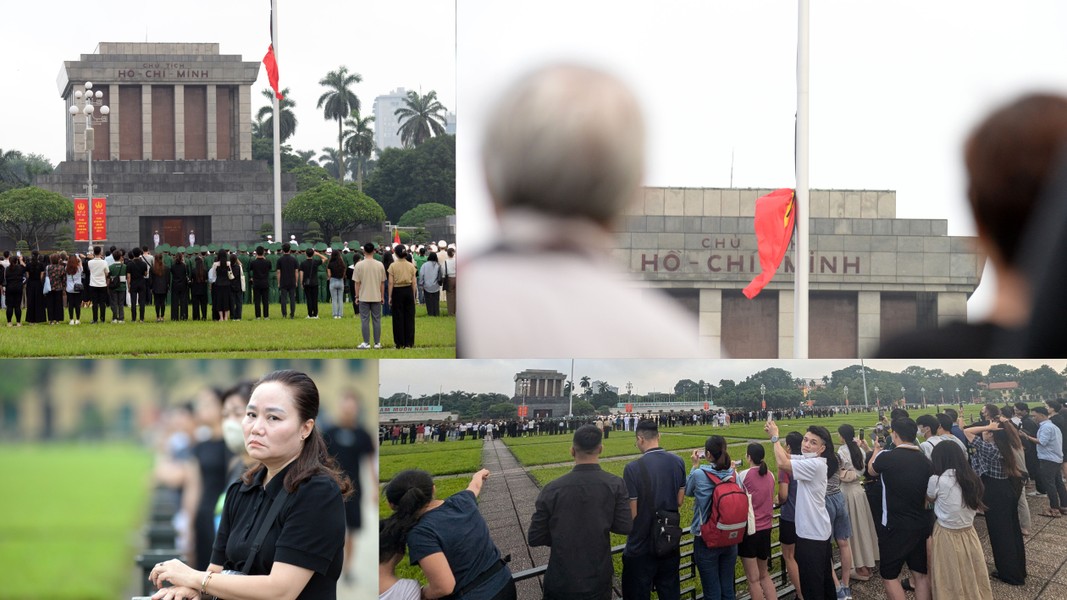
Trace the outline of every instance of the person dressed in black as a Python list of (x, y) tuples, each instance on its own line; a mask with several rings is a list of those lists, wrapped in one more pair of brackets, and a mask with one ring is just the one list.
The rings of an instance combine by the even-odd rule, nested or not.
[(244, 266), (237, 254), (231, 254), (229, 259), (231, 271), (234, 275), (231, 286), (231, 319), (238, 321), (242, 320), (245, 291), (245, 271)]
[(148, 264), (142, 257), (142, 251), (138, 248), (132, 248), (127, 263), (127, 272), (130, 284), (129, 290), (130, 294), (131, 321), (136, 322), (139, 316), (142, 323), (144, 322), (144, 316), (147, 302), (148, 284), (147, 277), (149, 268)]
[(236, 275), (231, 268), (228, 253), (225, 249), (220, 249), (209, 273), (209, 279), (212, 283), (212, 296), (213, 312), (218, 315), (219, 320), (228, 321), (232, 307), (232, 296), (231, 292)]
[(170, 270), (166, 265), (161, 255), (155, 259), (150, 270), (149, 283), (151, 292), (153, 296), (153, 304), (155, 311), (156, 322), (163, 322), (165, 317), (166, 301), (167, 294), (170, 286)]
[(295, 318), (296, 295), (297, 280), (296, 275), (298, 265), (296, 258), (291, 255), (291, 245), (285, 242), (282, 246), (283, 255), (277, 260), (277, 275), (282, 318)]
[(269, 278), (272, 268), (270, 261), (265, 258), (266, 249), (259, 245), (256, 249), (256, 256), (250, 263), (252, 293), (255, 315), (255, 319), (269, 319)]
[(303, 288), (307, 309), (307, 318), (312, 319), (318, 319), (318, 274), (319, 266), (325, 261), (325, 257), (317, 253), (313, 248), (308, 248), (305, 253), (307, 258), (299, 265), (298, 282)]
[(43, 292), (44, 278), (46, 274), (47, 264), (41, 257), (38, 250), (32, 250), (30, 259), (25, 265), (27, 279), (25, 285), (26, 323), (43, 323), (47, 321), (46, 306)]
[[(157, 587), (174, 586), (156, 593), (156, 598), (180, 599), (216, 597), (225, 598), (295, 598), (305, 600), (334, 600), (342, 566), (345, 525), (343, 498), (351, 492), (351, 481), (336, 467), (315, 424), (319, 408), (318, 388), (307, 375), (294, 371), (276, 371), (261, 378), (254, 387), (243, 422), (245, 443), (249, 456), (258, 463), (228, 488), (207, 570), (191, 568), (175, 558), (156, 565), (148, 577)], [(262, 543), (252, 557), (251, 545), (262, 531)]]
[(208, 272), (203, 257), (197, 256), (195, 260), (190, 278), (190, 288), (192, 303), (192, 321), (207, 320), (207, 303), (208, 281)]
[(190, 272), (188, 266), (185, 261), (183, 253), (179, 252), (175, 257), (170, 269), (171, 316), (172, 321), (181, 320), (188, 320), (189, 316)]
[(365, 429), (359, 425), (360, 402), (355, 392), (350, 390), (342, 398), (336, 424), (325, 431), (324, 438), (329, 452), (335, 458), (342, 469), (353, 483), (353, 494), (345, 503), (347, 532), (345, 540), (344, 566), (343, 572), (346, 579), (350, 578), (350, 565), (353, 564), (354, 540), (362, 526), (362, 470), (369, 467), (372, 481), (377, 481), (374, 457), (375, 443)]
[[(6, 304), (6, 314), (8, 326), (22, 327), (22, 304), (24, 287), (27, 269), (20, 254), (9, 257), (10, 264), (4, 271), (3, 288)], [(11, 323), (14, 315), (15, 321)]]
[(198, 395), (195, 406), (195, 415), (197, 422), (196, 436), (199, 441), (192, 449), (193, 460), (188, 465), (183, 503), (186, 513), (193, 516), (194, 559), (193, 563), (199, 570), (208, 567), (214, 540), (214, 510), (219, 496), (226, 488), (226, 478), (228, 466), (232, 458), (223, 438), (222, 421), (223, 400), (221, 391), (207, 388)]
[(547, 484), (538, 495), (528, 532), (528, 541), (531, 546), (551, 546), (551, 553), (544, 579), (544, 598), (559, 600), (610, 600), (612, 593), (613, 570), (610, 533), (627, 534), (631, 532), (633, 524), (626, 487), (622, 479), (602, 470), (599, 464), (599, 456), (603, 449), (601, 432), (595, 425), (582, 425), (574, 433), (571, 454), (576, 464), (571, 472)]

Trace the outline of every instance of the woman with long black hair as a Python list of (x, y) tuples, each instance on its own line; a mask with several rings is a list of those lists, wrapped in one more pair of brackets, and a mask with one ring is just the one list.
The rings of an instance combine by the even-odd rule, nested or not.
[(190, 270), (183, 253), (178, 252), (175, 256), (170, 268), (171, 319), (173, 321), (189, 319), (190, 283)]
[(842, 444), (838, 453), (840, 468), (841, 488), (850, 521), (852, 534), (850, 541), (854, 571), (850, 577), (862, 581), (868, 580), (879, 556), (877, 535), (872, 514), (860, 480), (859, 474), (866, 470), (866, 455), (855, 440), (855, 428), (849, 424), (843, 424), (837, 430)]
[(208, 273), (204, 263), (203, 257), (197, 256), (195, 260), (190, 278), (190, 288), (192, 303), (192, 321), (207, 320), (207, 315)]
[(83, 282), (83, 268), (80, 260), (77, 254), (72, 254), (68, 259), (65, 269), (67, 275), (65, 287), (66, 291), (66, 296), (67, 310), (70, 321), (69, 325), (80, 325), (81, 303), (86, 286)]
[(736, 477), (724, 436), (714, 435), (706, 439), (703, 452), (694, 449), (691, 455), (692, 467), (687, 477), (684, 494), (694, 498), (694, 514), (690, 529), (694, 536), (693, 563), (697, 569), (705, 598), (712, 598), (732, 600), (735, 596), (734, 570), (738, 553), (738, 544), (721, 547), (709, 547), (700, 535), (700, 529), (709, 517), (715, 487), (722, 482)]
[(931, 540), (930, 572), (933, 598), (937, 599), (946, 598), (960, 598), (992, 600), (992, 593), (983, 550), (973, 524), (976, 512), (985, 508), (982, 503), (984, 488), (982, 481), (968, 462), (966, 454), (955, 443), (939, 444), (933, 448), (931, 456), (934, 473), (929, 480), (926, 493), (928, 500), (933, 502), (937, 519)]
[[(209, 566), (204, 570), (196, 570), (175, 559), (155, 565), (149, 579), (158, 586), (172, 584), (152, 597), (163, 600), (178, 600), (216, 596), (228, 600), (275, 598), (310, 600), (334, 600), (342, 567), (345, 530), (344, 497), (351, 493), (351, 483), (329, 455), (316, 423), (319, 410), (319, 389), (306, 374), (295, 371), (276, 371), (265, 376), (255, 384), (242, 424), (247, 453), (257, 463), (228, 488)], [(262, 542), (254, 556), (250, 547), (262, 531)]]
[(30, 324), (47, 322), (47, 315), (45, 299), (43, 292), (44, 280), (47, 268), (46, 261), (42, 259), (38, 250), (32, 250), (30, 259), (25, 266), (27, 278), (25, 285), (26, 316), (25, 321)]
[(460, 597), (464, 600), (515, 600), (516, 588), (510, 572), (491, 537), (486, 523), (478, 511), (477, 498), (490, 471), (483, 469), (475, 474), (467, 488), (443, 500), (435, 499), (435, 487), (429, 474), (420, 470), (406, 470), (396, 475), (385, 488), (385, 496), (394, 512), (381, 526), (382, 538), (398, 537), (406, 541), (411, 562), (420, 566), (428, 582), (422, 592), (422, 598)]
[(224, 249), (219, 249), (215, 262), (209, 270), (209, 281), (213, 282), (212, 291), (212, 306), (213, 314), (217, 315), (220, 321), (228, 321), (232, 307), (232, 289), (236, 275), (230, 265), (228, 252)]
[(987, 507), (985, 514), (996, 569), (990, 576), (1010, 585), (1023, 586), (1027, 575), (1025, 549), (1018, 509), (1018, 501), (1022, 490), (1021, 467), (1017, 461), (1014, 447), (1021, 444), (1013, 424), (1001, 415), (990, 415), (990, 424), (963, 428), (964, 433), (973, 449), (972, 464), (975, 470), (980, 476), (985, 489), (982, 500)]
[(161, 255), (153, 261), (149, 278), (150, 290), (153, 296), (153, 305), (155, 309), (156, 322), (164, 322), (166, 306), (166, 298), (170, 285), (170, 270), (164, 262)]
[(409, 348), (415, 346), (415, 300), (417, 296), (417, 273), (404, 245), (399, 245), (395, 251), (395, 259), (388, 269), (388, 294), (392, 308), (392, 319), (394, 342), (397, 348)]

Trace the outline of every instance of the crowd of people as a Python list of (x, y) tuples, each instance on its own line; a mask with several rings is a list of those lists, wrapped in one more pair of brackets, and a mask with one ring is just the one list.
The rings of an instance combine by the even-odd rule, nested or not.
[[(769, 569), (774, 510), (779, 507), (779, 534), (788, 580), (805, 600), (852, 598), (851, 582), (880, 575), (887, 597), (898, 600), (911, 588), (918, 598), (992, 598), (991, 578), (1014, 586), (1024, 585), (1028, 574), (1023, 540), (1033, 523), (1026, 497), (1047, 496), (1049, 505), (1039, 516), (1055, 520), (1067, 514), (1065, 495), (1067, 412), (1059, 399), (1032, 408), (1021, 402), (1011, 406), (984, 405), (979, 422), (966, 424), (953, 407), (912, 419), (905, 408), (895, 408), (871, 428), (841, 424), (834, 434), (821, 424), (785, 433), (773, 417), (764, 421), (778, 470), (768, 470), (763, 444), (748, 443), (742, 461), (732, 461), (725, 437), (712, 435), (685, 460), (659, 447), (659, 419), (641, 418), (632, 430), (641, 457), (625, 466), (621, 479), (600, 469), (604, 432), (602, 424), (575, 422), (571, 451), (575, 469), (541, 488), (528, 531), (528, 543), (552, 548), (543, 582), (545, 599), (611, 599), (615, 580), (609, 533), (627, 534), (620, 578), (623, 598), (648, 599), (653, 588), (662, 600), (679, 598), (680, 510), (685, 497), (693, 497), (693, 558), (705, 598), (735, 598), (735, 565), (740, 556), (752, 599), (763, 600), (778, 597)], [(477, 472), (466, 491), (438, 500), (429, 474), (412, 469), (399, 474), (384, 489), (393, 514), (380, 522), (380, 598), (411, 600), (457, 595), (470, 599), (515, 599), (515, 586), (475, 502), (489, 471)], [(406, 550), (430, 582), (420, 591), (417, 581), (397, 579), (395, 568)], [(985, 517), (995, 568), (990, 574), (973, 520)], [(841, 567), (834, 569), (832, 544), (838, 546)], [(900, 577), (906, 564), (910, 577)]]
[[(455, 245), (440, 245), (406, 247), (400, 244), (378, 247), (370, 242), (357, 250), (308, 245), (302, 250), (286, 244), (262, 244), (253, 248), (224, 246), (212, 252), (205, 247), (153, 250), (146, 246), (125, 249), (94, 246), (88, 254), (60, 252), (42, 254), (35, 250), (26, 255), (4, 251), (0, 266), (0, 300), (9, 328), (38, 323), (80, 325), (83, 308), (91, 312), (91, 323), (126, 323), (126, 309), (130, 308), (130, 320), (144, 322), (149, 305), (157, 323), (166, 320), (168, 308), (170, 321), (243, 320), (245, 305), (253, 304), (254, 319), (269, 319), (272, 305), (280, 305), (281, 317), (294, 319), (298, 302), (306, 303), (307, 319), (319, 319), (319, 301), (329, 301), (333, 319), (342, 319), (347, 301), (364, 324), (363, 347), (370, 347), (369, 325), (374, 324), (374, 346), (381, 348), (381, 315), (393, 316), (393, 338), (398, 347), (414, 346), (415, 305), (424, 304), (429, 316), (456, 315), (456, 272)], [(446, 298), (445, 314), (440, 306), (442, 291)]]
[(359, 402), (354, 393), (346, 394), (330, 427), (319, 426), (319, 396), (317, 386), (306, 374), (295, 371), (275, 371), (254, 382), (239, 382), (228, 390), (204, 389), (193, 405), (173, 408), (165, 416), (165, 435), (161, 436), (155, 474), (157, 484), (171, 491), (182, 507), (175, 518), (183, 560), (175, 559), (156, 564), (149, 579), (161, 588), (154, 598), (177, 600), (200, 598), (286, 597), (335, 598), (338, 579), (352, 576), (354, 537), (362, 529), (361, 474), (373, 469), (374, 441), (358, 423)]

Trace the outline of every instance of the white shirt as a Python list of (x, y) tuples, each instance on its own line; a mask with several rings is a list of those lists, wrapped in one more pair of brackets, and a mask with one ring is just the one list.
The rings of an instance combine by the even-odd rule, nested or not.
[(399, 579), (396, 583), (387, 590), (379, 595), (379, 600), (418, 600), (421, 596), (421, 588), (418, 581), (411, 579)]
[(818, 456), (809, 458), (801, 455), (792, 455), (791, 460), (793, 477), (798, 483), (795, 516), (796, 532), (798, 537), (808, 540), (825, 541), (830, 539), (832, 532), (830, 519), (825, 506), (827, 478), (827, 466), (826, 459)]
[(107, 284), (106, 279), (106, 274), (109, 266), (105, 260), (101, 258), (89, 259), (88, 263), (90, 274), (90, 287), (105, 288)]
[(931, 459), (934, 446), (943, 441), (952, 441), (956, 443), (964, 453), (964, 455), (967, 455), (967, 450), (963, 443), (954, 435), (950, 433), (948, 434), (932, 436), (920, 444), (920, 447), (928, 459)]
[(943, 527), (949, 529), (962, 529), (972, 526), (976, 511), (966, 506), (963, 502), (961, 489), (957, 481), (954, 469), (948, 469), (941, 475), (932, 475), (929, 479), (926, 494), (928, 498), (935, 498), (934, 509), (939, 524)]

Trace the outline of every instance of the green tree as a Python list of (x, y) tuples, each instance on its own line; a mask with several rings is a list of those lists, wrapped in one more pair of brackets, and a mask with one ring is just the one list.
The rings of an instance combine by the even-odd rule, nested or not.
[(577, 400), (573, 402), (572, 410), (574, 415), (581, 416), (592, 415), (596, 413), (596, 409), (592, 403), (586, 400)]
[(4, 151), (0, 149), (0, 192), (16, 188), (29, 186), (33, 184), (37, 175), (53, 172), (53, 166), (46, 158), (38, 154), (31, 154), (25, 155), (16, 150)]
[(505, 402), (493, 404), (488, 407), (488, 417), (495, 419), (509, 419), (517, 417), (517, 407), (511, 403)]
[(316, 153), (314, 150), (295, 150), (295, 155), (299, 157), (306, 165), (313, 166), (319, 166), (314, 157)]
[(425, 203), (417, 206), (409, 210), (402, 215), (397, 224), (399, 227), (418, 227), (422, 226), (429, 220), (447, 216), (455, 215), (456, 212), (454, 208), (437, 203)]
[(385, 215), (380, 206), (371, 198), (334, 182), (330, 181), (298, 194), (291, 199), (283, 210), (283, 218), (288, 221), (307, 223), (315, 221), (320, 224), (325, 238), (329, 239), (362, 225), (378, 224), (385, 220)]
[(257, 241), (265, 241), (268, 235), (273, 235), (274, 229), (273, 223), (269, 222), (264, 222), (257, 231)]
[[(328, 174), (332, 177), (338, 177), (338, 180), (341, 181), (348, 166), (342, 167), (344, 163), (344, 152), (330, 147), (324, 147), (319, 158), (319, 163), (321, 168), (325, 169)], [(340, 177), (337, 176), (340, 172)]]
[(70, 253), (75, 252), (75, 244), (73, 238), (73, 232), (71, 226), (67, 224), (62, 224), (56, 227), (54, 242), (54, 248), (57, 250), (61, 250)]
[(323, 232), (320, 225), (317, 221), (307, 221), (306, 229), (303, 235), (303, 241), (306, 243), (316, 244), (324, 241)]
[(57, 225), (62, 223), (71, 221), (74, 217), (73, 203), (63, 195), (36, 187), (22, 187), (9, 190), (0, 194), (0, 231), (15, 240), (26, 240), (33, 243), (33, 247), (39, 247), (40, 238)]
[(436, 91), (432, 90), (425, 95), (421, 96), (415, 91), (409, 91), (404, 101), (405, 105), (394, 112), (400, 124), (398, 132), (405, 147), (413, 147), (418, 146), (430, 138), (445, 135), (446, 118), (439, 113), (446, 112), (446, 108), (438, 101)]
[(380, 202), (390, 221), (397, 222), (404, 213), (418, 205), (434, 202), (455, 208), (455, 182), (456, 178), (455, 135), (436, 137), (416, 148), (408, 149), (389, 148), (382, 152), (373, 171), (367, 179), (365, 191)]
[(307, 191), (325, 182), (333, 180), (330, 174), (324, 167), (306, 164), (293, 169), (290, 173), (295, 176), (297, 191), (300, 192)]
[(363, 183), (364, 167), (374, 150), (373, 129), (369, 126), (374, 120), (373, 116), (361, 117), (358, 106), (352, 111), (351, 118), (345, 120), (343, 125), (347, 128), (344, 132), (344, 150), (353, 157), (350, 166), (354, 167), (358, 191), (363, 192)]
[[(280, 118), (279, 123), (279, 142), (283, 143), (294, 134), (298, 123), (293, 110), (295, 103), (290, 97), (289, 88), (284, 88), (281, 92), (284, 97), (279, 103)], [(264, 137), (273, 138), (273, 101), (275, 97), (273, 90), (269, 88), (262, 89), (262, 94), (271, 103), (259, 109), (256, 117), (260, 124), (260, 132)]]
[[(356, 73), (349, 73), (347, 67), (341, 66), (335, 71), (330, 72), (318, 83), (328, 89), (318, 99), (317, 108), (323, 109), (323, 115), (326, 120), (336, 120), (338, 125), (338, 154), (337, 165), (346, 165), (344, 158), (344, 144), (343, 121), (351, 115), (354, 111), (358, 113), (360, 106), (360, 102), (356, 94), (351, 91), (349, 87), (362, 81), (362, 77)], [(343, 181), (345, 169), (338, 169), (338, 180)]]
[(591, 390), (591, 381), (590, 377), (586, 375), (580, 378), (579, 387), (583, 388), (583, 394), (589, 394)]

